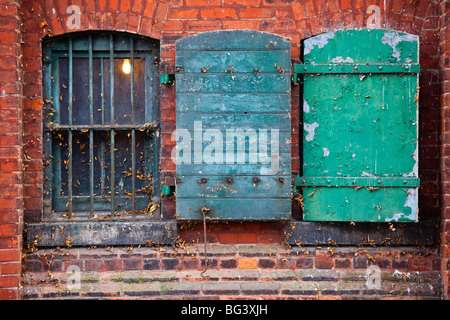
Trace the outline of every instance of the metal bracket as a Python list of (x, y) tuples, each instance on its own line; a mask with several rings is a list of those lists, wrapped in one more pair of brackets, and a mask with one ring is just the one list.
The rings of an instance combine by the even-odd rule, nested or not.
[(174, 195), (175, 191), (175, 186), (162, 186), (161, 189), (161, 194), (168, 196), (173, 195)]
[(357, 74), (365, 73), (369, 74), (376, 73), (420, 73), (420, 68), (419, 64), (298, 64), (294, 66), (294, 72), (298, 74), (340, 74), (344, 73)]
[(160, 84), (174, 84), (175, 82), (175, 75), (173, 74), (160, 74)]

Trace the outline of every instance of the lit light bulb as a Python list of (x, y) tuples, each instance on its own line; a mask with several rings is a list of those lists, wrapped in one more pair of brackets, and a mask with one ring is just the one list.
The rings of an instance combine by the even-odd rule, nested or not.
[(131, 66), (130, 61), (129, 59), (125, 59), (123, 64), (122, 69), (125, 74), (130, 74), (131, 72)]

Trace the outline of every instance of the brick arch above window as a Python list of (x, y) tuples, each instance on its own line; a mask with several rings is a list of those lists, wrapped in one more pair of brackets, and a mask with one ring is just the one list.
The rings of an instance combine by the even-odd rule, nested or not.
[(124, 1), (119, 4), (119, 1), (110, 1), (108, 3), (89, 1), (72, 1), (72, 3), (67, 3), (67, 1), (48, 1), (45, 6), (39, 1), (30, 1), (23, 4), (21, 12), (22, 16), (23, 28), (34, 35), (39, 34), (39, 38), (43, 38), (46, 36), (55, 36), (78, 31), (91, 31), (95, 30), (100, 31), (123, 31), (150, 37), (156, 39), (161, 39), (163, 30), (169, 11), (170, 5), (161, 1), (134, 1), (131, 5), (129, 1)]

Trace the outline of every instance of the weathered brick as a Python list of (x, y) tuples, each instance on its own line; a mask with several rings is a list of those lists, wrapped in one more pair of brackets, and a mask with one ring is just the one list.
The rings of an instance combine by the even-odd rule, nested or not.
[(235, 259), (221, 259), (220, 262), (220, 267), (225, 268), (236, 268), (237, 266), (237, 260)]
[(248, 8), (244, 9), (239, 10), (239, 17), (242, 18), (256, 18), (260, 19), (265, 18), (273, 18), (275, 15), (275, 11), (269, 8)]
[(222, 282), (224, 283), (217, 282), (219, 283), (216, 282), (212, 283), (203, 283), (202, 286), (202, 293), (204, 294), (219, 295), (236, 295), (240, 293), (240, 284), (237, 282)]
[(242, 282), (241, 284), (241, 288), (242, 294), (247, 295), (269, 295), (278, 294), (281, 286), (281, 284), (277, 282), (270, 282), (264, 281), (266, 282)]
[(201, 15), (202, 18), (207, 19), (232, 19), (237, 17), (236, 10), (231, 8), (224, 8), (220, 7), (222, 8), (213, 8), (203, 9), (200, 11)]
[(263, 268), (274, 268), (276, 267), (276, 263), (275, 259), (269, 259), (263, 258), (265, 259), (259, 259), (258, 262), (258, 267)]
[(240, 269), (256, 269), (257, 267), (257, 259), (255, 258), (239, 258), (238, 261), (238, 265)]

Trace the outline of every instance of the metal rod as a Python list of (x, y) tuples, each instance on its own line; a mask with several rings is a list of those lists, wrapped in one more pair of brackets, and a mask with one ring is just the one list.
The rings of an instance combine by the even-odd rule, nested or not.
[(131, 67), (130, 74), (130, 89), (131, 109), (131, 115), (132, 123), (134, 126), (135, 122), (135, 115), (134, 96), (134, 45), (133, 38), (131, 38), (130, 41), (130, 63)]
[(73, 188), (72, 167), (72, 163), (73, 159), (72, 152), (73, 147), (72, 144), (73, 143), (72, 130), (68, 130), (68, 146), (69, 150), (68, 169), (68, 210), (69, 214), (68, 216), (70, 219), (73, 215)]
[(115, 198), (115, 150), (114, 152), (115, 146), (115, 139), (114, 135), (115, 131), (111, 129), (110, 133), (111, 143), (110, 149), (111, 148), (110, 178), (111, 199), (111, 215), (115, 214), (114, 213), (115, 207), (115, 202), (114, 204)]
[[(135, 199), (136, 193), (136, 185), (135, 180), (136, 172), (136, 148), (135, 129), (132, 129), (131, 134), (132, 162), (132, 171), (131, 175), (132, 185), (132, 216), (135, 217), (136, 213)], [(134, 94), (134, 46), (133, 38), (130, 39), (130, 62), (131, 66), (130, 79), (130, 98), (132, 126), (135, 124), (135, 117)]]
[[(105, 170), (105, 140), (103, 139), (103, 135), (101, 135), (100, 140), (100, 167), (101, 175), (100, 184), (101, 196), (105, 196), (105, 175), (106, 177)], [(104, 94), (105, 96), (104, 83), (104, 58), (102, 57), (100, 61), (101, 74), (101, 124), (104, 125), (105, 123), (105, 101)]]
[[(113, 216), (115, 208), (115, 152), (115, 148), (114, 129), (110, 129), (110, 134), (111, 144), (110, 149), (111, 156), (110, 171), (110, 178), (111, 200), (111, 215)], [(110, 108), (111, 124), (114, 125), (114, 50), (113, 35), (110, 35)]]
[(62, 130), (66, 130), (71, 129), (75, 131), (78, 130), (97, 130), (101, 131), (110, 130), (124, 130), (128, 131), (132, 129), (136, 129), (141, 131), (145, 131), (146, 129), (153, 128), (158, 128), (158, 125), (154, 123), (149, 123), (145, 125), (136, 126), (130, 125), (119, 125), (121, 126), (115, 125), (116, 126), (108, 125), (74, 125), (70, 126), (66, 125), (54, 125), (49, 128), (50, 131)]
[(136, 144), (135, 133), (135, 129), (132, 129), (131, 134), (131, 139), (132, 157), (131, 162), (132, 160), (132, 173), (131, 177), (132, 181), (132, 213), (133, 217), (135, 217), (136, 211), (135, 201), (136, 197), (136, 183), (135, 179), (136, 173), (135, 174), (136, 168)]
[[(72, 131), (70, 128), (68, 131), (68, 150), (69, 154), (68, 161), (68, 212), (69, 212), (68, 216), (70, 219), (73, 215), (73, 199), (72, 168), (73, 154), (72, 156), (73, 151), (72, 142), (73, 142)], [(71, 37), (69, 40), (69, 86), (68, 90), (69, 94), (68, 113), (68, 121), (70, 127), (73, 123), (72, 115), (73, 103), (73, 45)]]
[[(90, 192), (90, 218), (94, 217), (93, 216), (94, 210), (94, 143), (93, 130), (89, 130), (89, 154), (90, 176), (90, 186), (89, 184)], [(89, 116), (90, 114), (89, 123), (91, 126), (94, 124), (93, 115), (94, 111), (93, 104), (93, 56), (92, 41), (92, 37), (93, 36), (89, 35)]]

